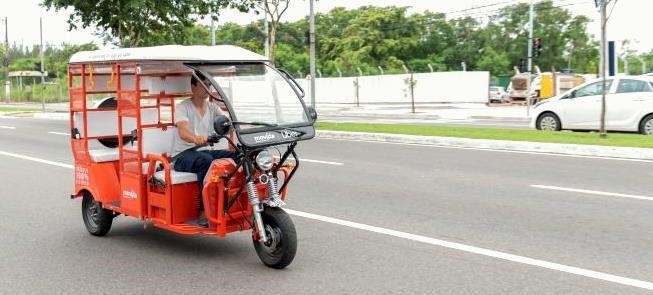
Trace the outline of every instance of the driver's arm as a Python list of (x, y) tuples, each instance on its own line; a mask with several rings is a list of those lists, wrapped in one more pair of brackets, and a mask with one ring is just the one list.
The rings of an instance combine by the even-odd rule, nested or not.
[(187, 142), (196, 144), (197, 145), (202, 145), (206, 144), (207, 140), (207, 137), (202, 135), (197, 135), (195, 134), (190, 130), (188, 121), (180, 121), (175, 125), (177, 125), (177, 129), (179, 133), (180, 138)]

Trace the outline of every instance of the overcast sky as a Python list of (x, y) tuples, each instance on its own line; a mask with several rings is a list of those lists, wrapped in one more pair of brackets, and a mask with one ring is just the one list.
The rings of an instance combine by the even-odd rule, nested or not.
[[(69, 15), (69, 11), (47, 11), (38, 5), (42, 0), (24, 0), (18, 1), (0, 0), (0, 17), (9, 17), (9, 38), (11, 43), (15, 42), (19, 44), (31, 45), (39, 42), (39, 17), (43, 17), (44, 27), (44, 42), (50, 44), (94, 42), (101, 45), (101, 40), (94, 35), (95, 28), (81, 29), (70, 32), (66, 21)], [(503, 6), (526, 1), (521, 0), (361, 0), (320, 0), (315, 3), (316, 12), (327, 12), (333, 8), (340, 6), (350, 8), (354, 8), (366, 5), (387, 6), (410, 6), (410, 13), (422, 12), (428, 10), (434, 12), (452, 12), (477, 7), (488, 6), (466, 11), (475, 17), (484, 14), (492, 14), (497, 9)], [(636, 41), (630, 48), (647, 52), (653, 48), (653, 36), (650, 32), (650, 18), (653, 11), (653, 0), (618, 0), (608, 24), (608, 39), (613, 40), (631, 39)], [(600, 36), (599, 14), (592, 0), (554, 0), (555, 6), (563, 6), (574, 13), (589, 16), (593, 21), (587, 30), (596, 37)], [(306, 16), (309, 10), (309, 0), (291, 0), (291, 5), (283, 19), (287, 21), (293, 21)], [(261, 17), (261, 15), (226, 10), (221, 13), (219, 24), (227, 22), (248, 23)], [(458, 12), (450, 15), (462, 16), (465, 12)], [(4, 24), (0, 28), (4, 34)], [(203, 23), (209, 23), (206, 19)]]

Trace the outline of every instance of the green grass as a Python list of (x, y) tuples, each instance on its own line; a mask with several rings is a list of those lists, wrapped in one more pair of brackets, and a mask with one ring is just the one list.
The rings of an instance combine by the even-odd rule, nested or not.
[[(0, 106), (0, 113), (3, 112), (16, 112), (33, 111), (37, 111), (37, 109), (23, 108), (19, 107), (5, 106)], [(40, 110), (39, 108), (38, 110)]]
[(491, 128), (459, 127), (445, 126), (401, 124), (380, 124), (346, 123), (318, 122), (315, 126), (321, 130), (345, 131), (354, 132), (388, 133), (397, 134), (431, 136), (453, 137), (477, 139), (485, 139), (553, 143), (576, 144), (611, 146), (633, 147), (648, 148), (653, 148), (653, 136), (646, 136), (638, 134), (610, 133), (606, 139), (601, 139), (597, 133), (581, 132), (551, 132), (535, 130), (522, 130)]

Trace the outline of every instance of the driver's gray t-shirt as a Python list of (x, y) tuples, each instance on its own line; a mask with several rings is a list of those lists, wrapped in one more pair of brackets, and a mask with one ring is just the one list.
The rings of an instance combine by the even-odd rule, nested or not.
[[(200, 115), (190, 99), (187, 99), (175, 106), (175, 124), (187, 120), (190, 131), (197, 135), (201, 135), (208, 136), (213, 133), (213, 120), (218, 115), (222, 115), (223, 113), (220, 109), (217, 104), (209, 101), (208, 104), (207, 110), (203, 116)], [(187, 142), (180, 137), (178, 129), (174, 134), (173, 155), (174, 156), (181, 152), (190, 148), (195, 147), (195, 144)]]

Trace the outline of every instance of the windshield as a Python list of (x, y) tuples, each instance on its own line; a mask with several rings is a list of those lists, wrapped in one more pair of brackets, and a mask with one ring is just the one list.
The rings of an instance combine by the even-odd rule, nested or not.
[(305, 125), (311, 123), (306, 115), (303, 103), (290, 84), (279, 72), (264, 64), (243, 64), (239, 65), (222, 65), (200, 66), (199, 68), (211, 75), (227, 97), (233, 109), (233, 119), (241, 129), (258, 128), (264, 126), (270, 127), (296, 125)]

